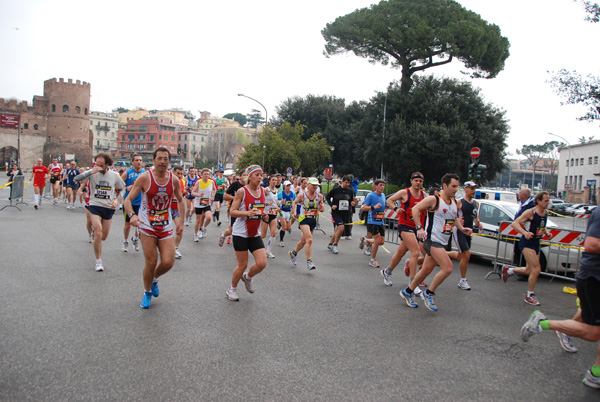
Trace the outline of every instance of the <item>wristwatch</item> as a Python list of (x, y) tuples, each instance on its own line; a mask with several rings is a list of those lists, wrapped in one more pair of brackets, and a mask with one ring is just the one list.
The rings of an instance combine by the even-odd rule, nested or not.
[(137, 214), (133, 213), (130, 213), (126, 215), (128, 216), (127, 217), (130, 219), (135, 215)]
[(422, 229), (422, 226), (420, 225), (416, 225), (416, 229), (418, 230)]

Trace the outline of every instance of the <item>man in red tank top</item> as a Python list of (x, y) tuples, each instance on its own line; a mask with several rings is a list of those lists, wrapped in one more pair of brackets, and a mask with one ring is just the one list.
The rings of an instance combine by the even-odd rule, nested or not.
[[(398, 221), (398, 229), (401, 242), (388, 267), (380, 271), (386, 286), (392, 286), (391, 276), (394, 269), (409, 250), (410, 252), (410, 258), (407, 262), (409, 267), (409, 275), (411, 279), (415, 276), (418, 263), (418, 259), (421, 252), (422, 244), (420, 245), (417, 239), (416, 233), (418, 229), (422, 227), (423, 222), (414, 222), (412, 215), (412, 208), (425, 198), (425, 194), (422, 189), (424, 181), (424, 177), (422, 173), (414, 171), (411, 175), (411, 187), (399, 191), (387, 199), (387, 207), (397, 212)], [(396, 201), (401, 203), (400, 208), (395, 205)]]
[(41, 199), (43, 195), (46, 180), (46, 176), (50, 173), (47, 167), (43, 165), (43, 159), (39, 158), (36, 165), (33, 167), (32, 174), (30, 181), (34, 180), (33, 181), (34, 191), (34, 208), (38, 209), (41, 204)]
[[(150, 307), (151, 297), (159, 297), (158, 279), (172, 268), (175, 258), (175, 244), (171, 228), (170, 233), (162, 227), (172, 225), (170, 209), (171, 199), (173, 195), (177, 200), (179, 215), (183, 216), (185, 212), (185, 207), (181, 190), (178, 179), (167, 170), (170, 159), (170, 154), (167, 148), (161, 147), (154, 152), (154, 172), (148, 171), (138, 177), (124, 203), (124, 207), (132, 225), (136, 227), (145, 227), (144, 223), (149, 224), (155, 230), (140, 230), (140, 237), (145, 257), (145, 264), (143, 272), (144, 294), (140, 307), (146, 309)], [(139, 214), (143, 215), (141, 221), (139, 216), (135, 214), (131, 202), (141, 191), (144, 193)], [(162, 202), (162, 197), (159, 203), (148, 202), (148, 199), (153, 199), (154, 195), (160, 196), (166, 192), (170, 196)], [(180, 219), (176, 224), (175, 234), (183, 233), (183, 223)], [(162, 208), (151, 208), (160, 206), (166, 205), (166, 217)], [(160, 262), (158, 262), (158, 254), (160, 254)]]

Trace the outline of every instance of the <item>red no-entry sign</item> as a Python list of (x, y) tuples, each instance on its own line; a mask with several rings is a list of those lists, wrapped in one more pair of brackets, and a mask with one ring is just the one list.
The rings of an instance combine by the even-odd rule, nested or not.
[(472, 158), (479, 158), (480, 154), (480, 149), (476, 147), (473, 147), (470, 152), (471, 159)]

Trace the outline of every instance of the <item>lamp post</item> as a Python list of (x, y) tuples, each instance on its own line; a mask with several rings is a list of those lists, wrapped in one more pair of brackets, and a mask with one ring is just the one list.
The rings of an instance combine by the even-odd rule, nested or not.
[(250, 97), (243, 94), (237, 94), (238, 96), (245, 97), (254, 101), (261, 105), (265, 111), (265, 126), (268, 122), (268, 115), (266, 107), (260, 102), (259, 101), (255, 99)]
[(261, 165), (264, 170), (265, 168), (264, 164), (265, 162), (265, 155), (266, 145), (263, 145), (263, 150), (262, 165)]
[[(570, 143), (566, 139), (561, 136), (552, 133), (548, 133), (548, 134), (559, 138), (566, 142), (568, 146), (569, 152), (567, 166), (567, 181), (564, 183), (570, 186), (567, 182), (568, 181), (570, 176), (569, 174), (570, 170), (571, 158), (571, 147)], [(558, 184), (558, 179), (557, 182)], [(558, 192), (558, 187), (557, 190)]]

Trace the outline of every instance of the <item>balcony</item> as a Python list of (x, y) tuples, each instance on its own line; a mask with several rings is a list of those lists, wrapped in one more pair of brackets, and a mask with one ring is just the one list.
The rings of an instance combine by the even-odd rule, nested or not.
[(108, 132), (110, 129), (111, 128), (106, 125), (101, 125), (99, 124), (95, 126), (96, 131), (97, 130), (101, 130), (106, 131)]

